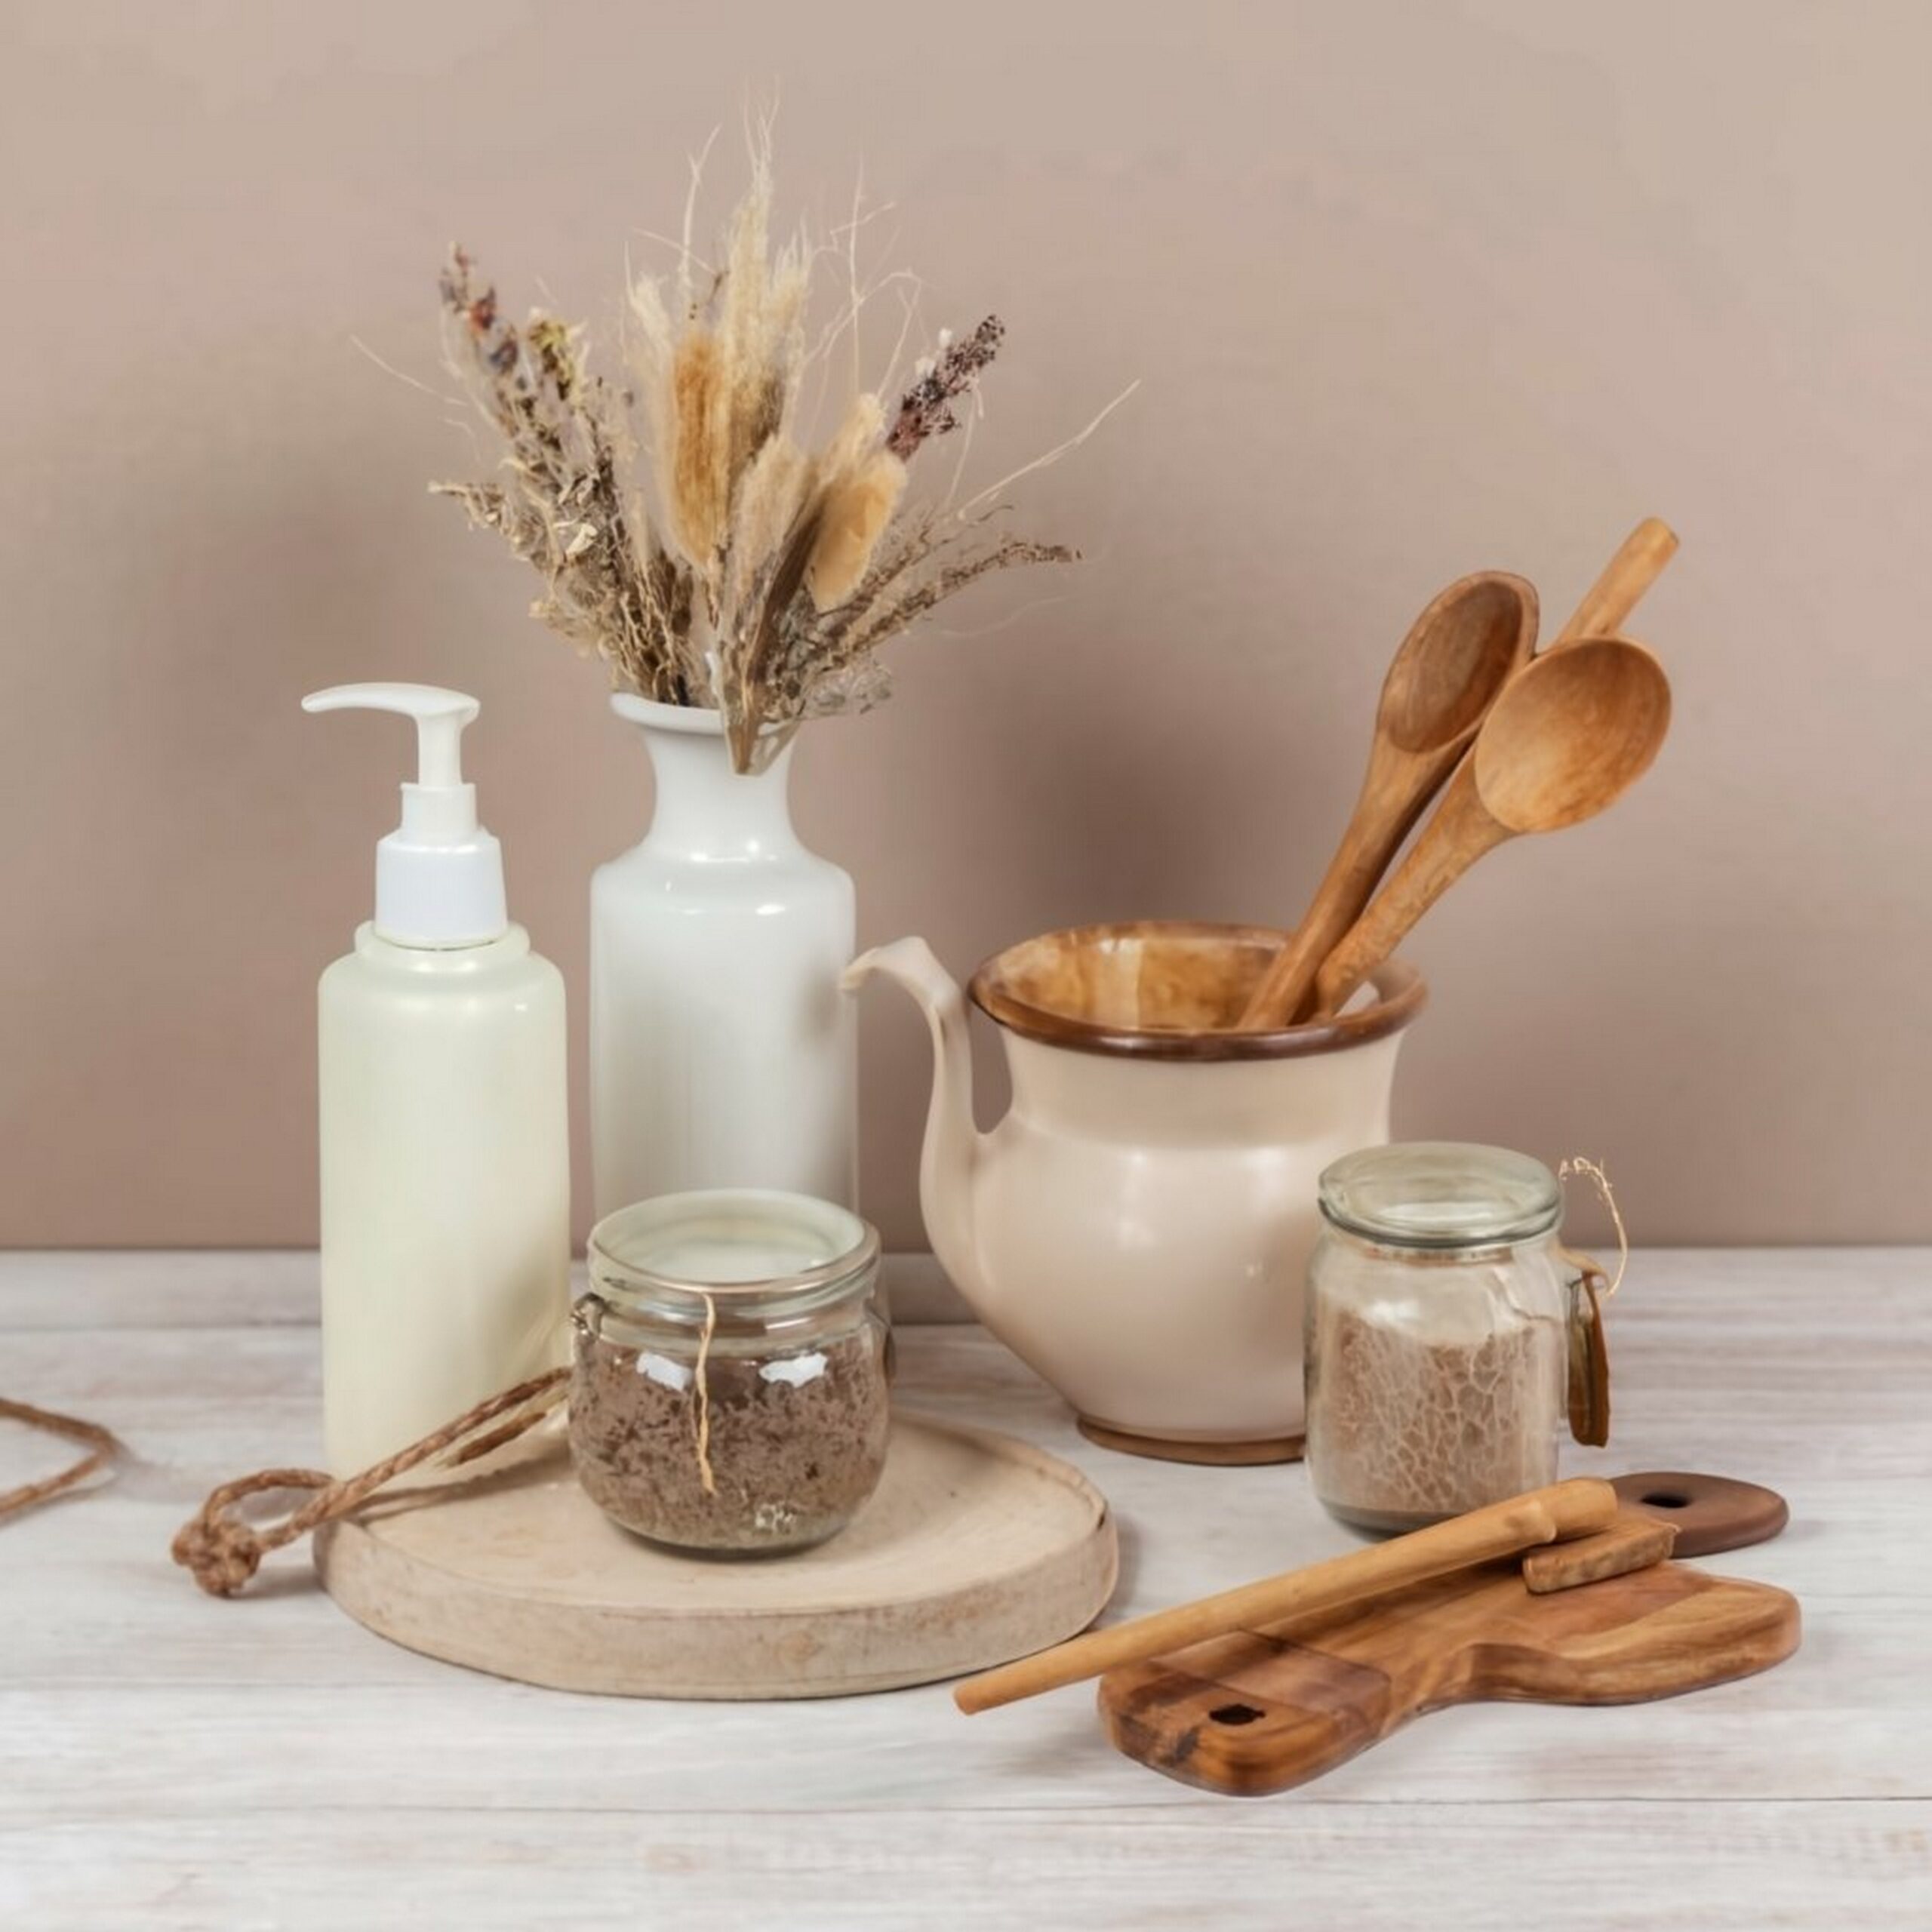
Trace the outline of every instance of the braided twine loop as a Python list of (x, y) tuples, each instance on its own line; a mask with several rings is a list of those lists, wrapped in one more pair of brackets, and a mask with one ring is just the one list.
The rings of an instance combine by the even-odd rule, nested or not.
[[(393, 1478), (451, 1451), (441, 1466), (451, 1469), (472, 1461), (524, 1434), (563, 1398), (570, 1371), (558, 1367), (501, 1391), (414, 1444), (350, 1477), (338, 1480), (321, 1471), (291, 1468), (268, 1469), (220, 1485), (173, 1540), (173, 1561), (189, 1570), (200, 1587), (211, 1595), (232, 1598), (248, 1585), (267, 1554), (294, 1542), (325, 1523), (349, 1516)], [(302, 1491), (312, 1491), (309, 1500), (280, 1519), (262, 1524), (251, 1524), (235, 1506), (254, 1494)]]

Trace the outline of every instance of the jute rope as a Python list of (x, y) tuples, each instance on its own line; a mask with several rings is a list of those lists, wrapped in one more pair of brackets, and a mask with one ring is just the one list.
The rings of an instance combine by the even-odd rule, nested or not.
[(55, 1435), (89, 1445), (89, 1453), (58, 1474), (0, 1493), (0, 1519), (23, 1512), (78, 1484), (112, 1460), (120, 1450), (115, 1438), (104, 1426), (0, 1397), (0, 1419), (12, 1420)]
[[(266, 1470), (219, 1486), (172, 1541), (173, 1560), (190, 1571), (198, 1584), (209, 1594), (232, 1597), (251, 1580), (265, 1555), (297, 1540), (325, 1523), (349, 1515), (392, 1479), (460, 1444), (443, 1466), (460, 1467), (526, 1432), (564, 1397), (570, 1371), (558, 1367), (501, 1391), (423, 1438), (355, 1475), (338, 1481), (323, 1472), (288, 1468)], [(253, 1526), (236, 1512), (235, 1506), (252, 1494), (302, 1490), (315, 1491), (310, 1500), (276, 1522)], [(505, 1416), (509, 1418), (472, 1440), (464, 1439)]]
[[(1607, 1173), (1601, 1164), (1585, 1156), (1571, 1156), (1562, 1161), (1556, 1173), (1560, 1190), (1574, 1174), (1582, 1175), (1590, 1181), (1611, 1216), (1619, 1245), (1619, 1257), (1615, 1275), (1601, 1291), (1601, 1299), (1607, 1301), (1614, 1296), (1625, 1276), (1631, 1249), (1626, 1226)], [(1595, 1266), (1586, 1257), (1580, 1257), (1593, 1270)]]

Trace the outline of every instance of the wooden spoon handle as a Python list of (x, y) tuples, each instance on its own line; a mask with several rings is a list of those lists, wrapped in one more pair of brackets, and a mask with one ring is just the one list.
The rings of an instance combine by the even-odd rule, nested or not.
[(1608, 635), (1619, 631), (1632, 610), (1669, 563), (1679, 546), (1676, 535), (1660, 518), (1646, 518), (1627, 537), (1552, 643), (1552, 648), (1584, 636)]
[(1299, 1018), (1324, 960), (1361, 914), (1381, 878), (1429, 801), (1465, 752), (1461, 741), (1432, 757), (1377, 754), (1373, 758), (1353, 814), (1303, 919), (1275, 955), (1236, 1023), (1243, 1031), (1288, 1026)]
[(1511, 835), (1484, 808), (1476, 789), (1473, 759), (1466, 755), (1443, 792), (1435, 811), (1404, 860), (1350, 931), (1326, 958), (1316, 977), (1314, 1013), (1318, 1017), (1334, 1014), (1374, 969), (1391, 956), (1415, 924), (1476, 860)]
[(953, 1694), (958, 1706), (969, 1715), (1100, 1674), (1106, 1670), (1236, 1630), (1275, 1624), (1568, 1538), (1591, 1535), (1608, 1527), (1617, 1515), (1617, 1496), (1606, 1481), (1574, 1478), (1349, 1554), (1101, 1631), (1093, 1632), (1025, 1659), (964, 1680)]
[(1484, 571), (1460, 578), (1438, 592), (1411, 626), (1384, 676), (1368, 766), (1352, 817), (1306, 915), (1270, 962), (1235, 1023), (1241, 1030), (1272, 1029), (1302, 1020), (1321, 961), (1355, 921), (1422, 813), (1450, 775), (1500, 693), (1534, 654), (1540, 612), (1535, 587), (1513, 574)]

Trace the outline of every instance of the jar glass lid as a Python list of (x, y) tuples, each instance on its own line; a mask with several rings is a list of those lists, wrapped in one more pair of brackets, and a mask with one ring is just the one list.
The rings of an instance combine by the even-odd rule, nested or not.
[(587, 1251), (592, 1281), (602, 1291), (650, 1297), (665, 1294), (722, 1298), (785, 1294), (841, 1285), (876, 1263), (879, 1248), (878, 1235), (861, 1217), (839, 1205), (802, 1195), (769, 1190), (722, 1189), (667, 1195), (622, 1208), (599, 1221), (591, 1232)]
[(1529, 1238), (1550, 1231), (1561, 1219), (1561, 1195), (1556, 1177), (1543, 1162), (1502, 1148), (1469, 1143), (1419, 1142), (1362, 1149), (1334, 1162), (1323, 1172), (1318, 1184), (1321, 1211), (1334, 1224), (1378, 1243), (1436, 1250), (1460, 1248)]

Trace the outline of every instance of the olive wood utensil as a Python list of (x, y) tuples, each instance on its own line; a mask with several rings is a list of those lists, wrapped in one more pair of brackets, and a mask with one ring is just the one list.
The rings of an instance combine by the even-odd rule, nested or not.
[(1509, 684), (1484, 720), (1469, 753), (1446, 786), (1435, 812), (1396, 871), (1318, 973), (1315, 1014), (1333, 1015), (1373, 968), (1387, 959), (1428, 909), (1484, 854), (1517, 835), (1567, 829), (1601, 813), (1624, 793), (1653, 762), (1669, 727), (1669, 684), (1659, 662), (1642, 645), (1618, 637), (1581, 638), (1533, 660)]
[(1606, 1481), (1582, 1477), (1569, 1479), (1361, 1549), (1106, 1629), (1094, 1631), (1008, 1665), (968, 1678), (955, 1687), (955, 1702), (969, 1715), (1032, 1696), (1256, 1623), (1270, 1623), (1364, 1599), (1563, 1540), (1594, 1535), (1611, 1525), (1618, 1509), (1616, 1493)]
[(1323, 959), (1361, 913), (1389, 863), (1465, 751), (1500, 691), (1530, 657), (1536, 642), (1540, 606), (1534, 587), (1520, 576), (1484, 571), (1460, 579), (1440, 592), (1415, 620), (1391, 663), (1381, 690), (1367, 769), (1352, 818), (1309, 908), (1255, 988), (1237, 1024), (1241, 1029), (1268, 1029), (1291, 1025), (1299, 1016)]

